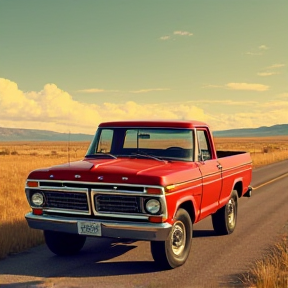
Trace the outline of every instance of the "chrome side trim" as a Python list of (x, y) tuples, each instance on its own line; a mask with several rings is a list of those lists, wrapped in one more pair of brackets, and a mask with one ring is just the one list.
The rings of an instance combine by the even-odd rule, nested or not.
[[(229, 169), (225, 170), (222, 170), (222, 173), (217, 171), (217, 172), (206, 175), (202, 178), (202, 177), (195, 178), (197, 179), (187, 181), (174, 184), (171, 184), (171, 186), (179, 187), (188, 184), (193, 184), (193, 183), (203, 179), (204, 181), (207, 177), (208, 178), (217, 174), (223, 174), (223, 171), (231, 170)], [(211, 181), (204, 183), (203, 184), (203, 185), (210, 184), (214, 182), (220, 181), (223, 179), (228, 178), (231, 176), (236, 175), (243, 172), (248, 171), (253, 169), (250, 166), (249, 168), (237, 172), (223, 177), (220, 177), (212, 181)], [(197, 187), (202, 185), (202, 181), (201, 184), (197, 185), (192, 187)], [(167, 192), (170, 193), (168, 194), (177, 192), (179, 191), (175, 191), (171, 192)], [(188, 189), (192, 188), (190, 187), (186, 188)], [(245, 166), (244, 164), (243, 166)], [(239, 167), (241, 167), (240, 165)]]
[[(230, 178), (232, 176), (237, 175), (246, 171), (252, 170), (252, 168), (247, 168), (249, 169), (242, 170), (235, 173), (233, 173), (223, 177), (223, 176), (215, 180), (207, 182), (203, 182), (203, 185), (205, 185), (213, 183), (218, 181), (222, 181), (223, 179)], [(203, 177), (204, 180), (207, 177)]]
[[(181, 188), (175, 191), (170, 192), (166, 192), (166, 195), (174, 194), (179, 193), (185, 192), (185, 191), (193, 189), (200, 187), (202, 187), (202, 181), (201, 184), (191, 186), (183, 188)], [(192, 194), (195, 195), (202, 195), (202, 190), (201, 193), (197, 194)]]
[(173, 184), (167, 186), (174, 186), (176, 187), (188, 184), (199, 181), (199, 180), (202, 181), (202, 177), (197, 177), (197, 178), (186, 181)]
[(236, 166), (224, 169), (223, 171), (222, 169), (222, 172), (226, 171), (233, 170), (243, 167), (243, 166), (252, 165), (252, 162), (249, 162)]
[(230, 174), (226, 176), (222, 177), (222, 179), (228, 178), (234, 175), (235, 175), (248, 171), (253, 169), (251, 168), (247, 168), (249, 169), (242, 170), (235, 173)]

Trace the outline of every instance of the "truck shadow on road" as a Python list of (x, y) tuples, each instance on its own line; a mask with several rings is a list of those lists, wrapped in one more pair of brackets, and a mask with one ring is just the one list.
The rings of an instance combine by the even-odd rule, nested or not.
[[(44, 245), (38, 246), (22, 253), (10, 256), (0, 262), (0, 284), (1, 282), (1, 275), (5, 275), (11, 279), (11, 283), (0, 287), (23, 287), (24, 284), (30, 285), (34, 282), (17, 283), (20, 276), (31, 277), (30, 281), (34, 281), (36, 285), (41, 285), (41, 281), (45, 281), (50, 278), (57, 277), (97, 277), (142, 274), (159, 272), (163, 270), (154, 262), (150, 253), (150, 246), (148, 242), (128, 240), (129, 239), (108, 239), (102, 238), (98, 239), (92, 238), (87, 238), (87, 242), (81, 252), (77, 255), (66, 257), (60, 257), (55, 255)], [(208, 237), (217, 237), (214, 230), (209, 229), (193, 230), (193, 238)], [(38, 284), (37, 278), (41, 279)]]
[[(141, 258), (147, 259), (147, 254), (142, 251), (135, 242), (123, 239), (119, 241), (108, 239), (89, 239), (82, 251), (77, 255), (65, 257), (60, 257), (53, 254), (49, 251), (45, 245), (33, 248), (25, 252), (15, 255), (10, 256), (0, 262), (0, 275), (8, 275), (12, 282), (14, 277), (19, 279), (19, 276), (27, 276), (44, 278), (57, 277), (97, 277), (146, 273), (162, 271), (152, 260), (141, 261)], [(137, 254), (140, 253), (139, 257), (130, 256), (121, 261), (117, 258), (136, 248), (138, 248)], [(23, 283), (19, 286), (14, 281), (13, 285), (4, 287), (23, 287)], [(139, 258), (139, 262), (134, 260)], [(147, 253), (149, 253), (149, 247)], [(145, 246), (145, 251), (147, 250)]]
[(193, 238), (204, 237), (216, 237), (218, 236), (215, 232), (214, 230), (194, 230), (193, 233)]

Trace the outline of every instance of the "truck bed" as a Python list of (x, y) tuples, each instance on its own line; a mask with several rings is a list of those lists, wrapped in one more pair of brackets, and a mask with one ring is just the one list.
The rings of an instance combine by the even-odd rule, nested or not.
[(221, 158), (237, 155), (246, 153), (248, 152), (242, 151), (216, 151), (217, 157), (217, 158)]

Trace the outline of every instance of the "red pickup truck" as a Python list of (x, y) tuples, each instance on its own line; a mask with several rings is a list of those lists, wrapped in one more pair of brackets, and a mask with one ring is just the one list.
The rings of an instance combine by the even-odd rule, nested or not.
[(165, 268), (174, 268), (183, 264), (188, 257), (192, 240), (193, 224), (210, 215), (216, 234), (231, 234), (235, 229), (237, 217), (237, 200), (243, 196), (251, 197), (251, 186), (252, 165), (249, 153), (225, 151), (216, 151), (209, 127), (204, 123), (196, 121), (124, 121), (120, 122), (109, 122), (100, 124), (84, 160), (32, 171), (28, 177), (25, 190), (32, 211), (25, 215), (30, 227), (43, 230), (46, 243), (49, 249), (57, 255), (66, 255), (78, 253), (83, 246), (87, 236), (121, 238), (150, 241), (152, 255), (155, 261)]

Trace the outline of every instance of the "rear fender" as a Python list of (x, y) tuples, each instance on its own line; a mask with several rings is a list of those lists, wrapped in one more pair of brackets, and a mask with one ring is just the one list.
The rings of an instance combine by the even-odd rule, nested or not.
[(224, 193), (221, 194), (221, 198), (219, 201), (219, 209), (227, 204), (230, 198), (231, 192), (236, 189), (238, 198), (239, 198), (242, 196), (243, 190), (243, 177), (240, 177), (235, 179), (231, 188), (230, 189), (230, 190), (225, 191), (225, 195)]

